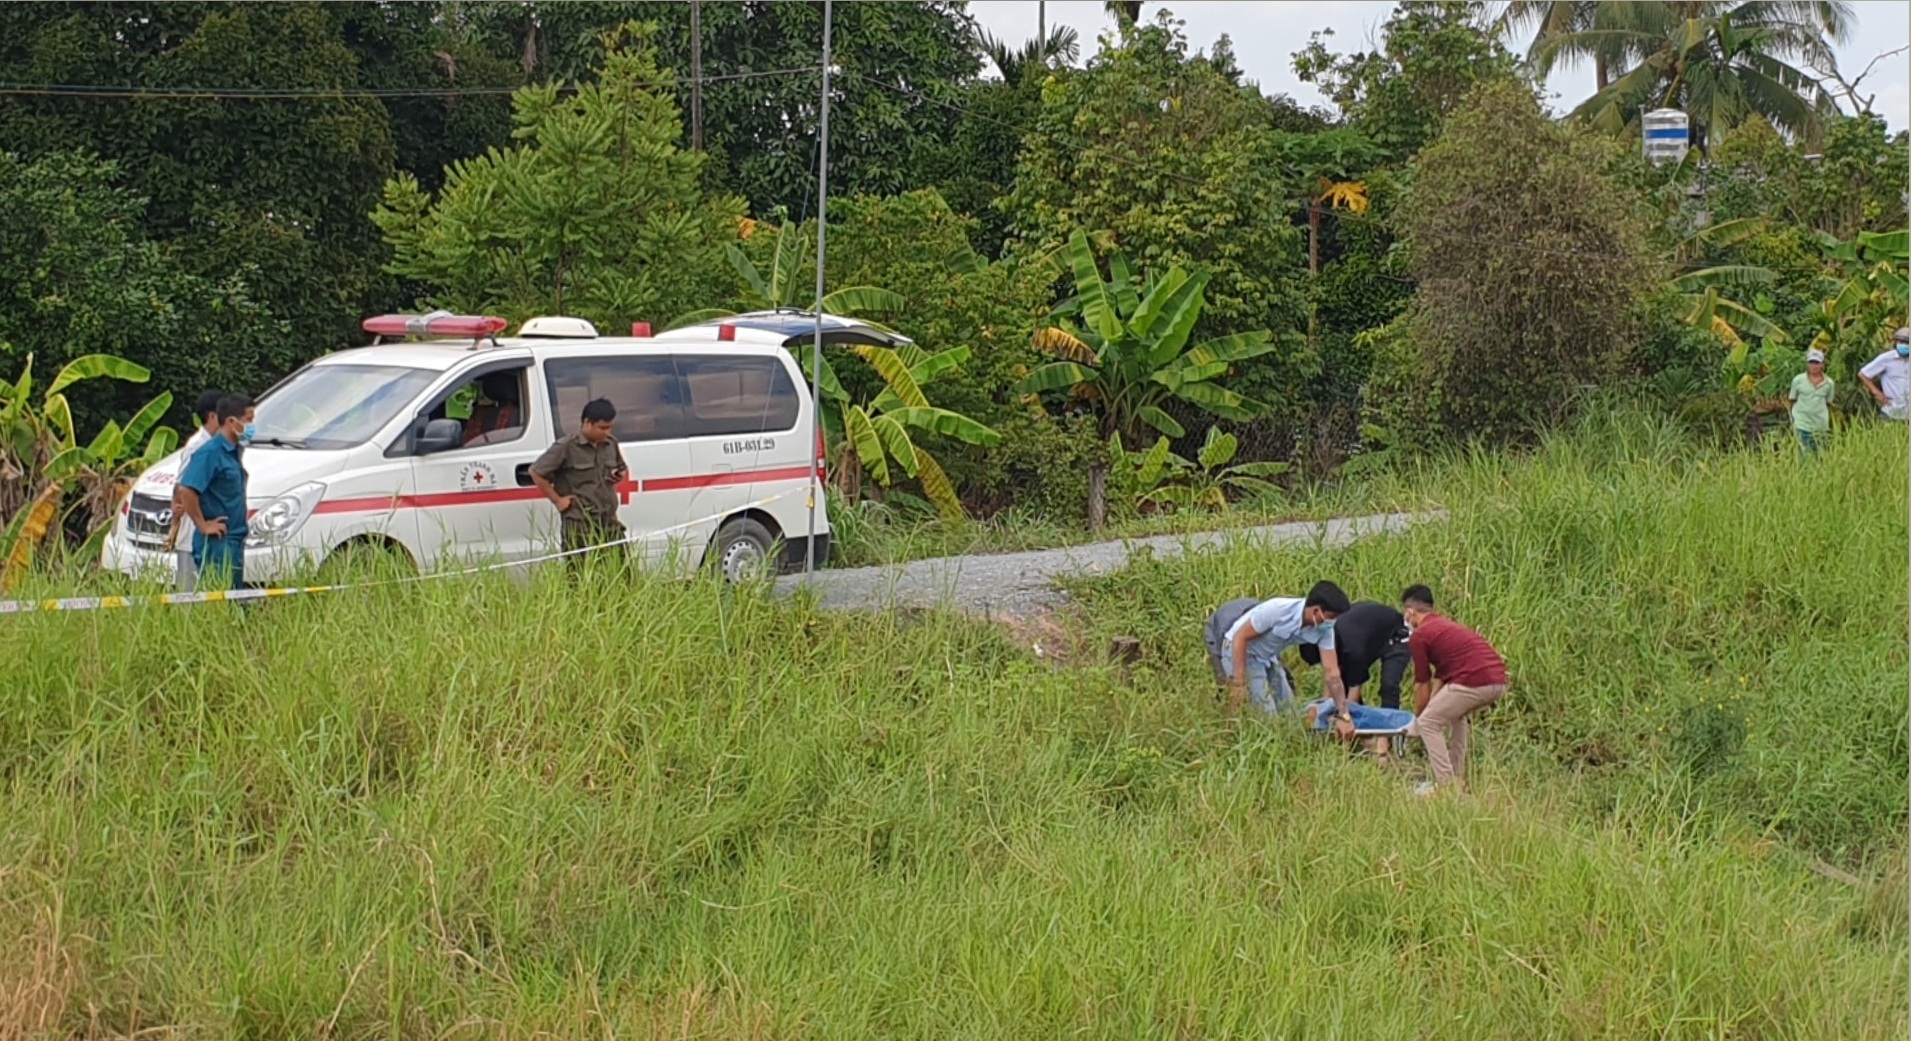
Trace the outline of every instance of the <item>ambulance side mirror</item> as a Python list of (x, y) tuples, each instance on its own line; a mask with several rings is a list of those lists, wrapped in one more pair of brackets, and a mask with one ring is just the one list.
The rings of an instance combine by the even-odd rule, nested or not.
[(429, 420), (414, 439), (414, 454), (422, 456), (436, 453), (459, 447), (463, 442), (464, 425), (457, 420), (447, 418)]

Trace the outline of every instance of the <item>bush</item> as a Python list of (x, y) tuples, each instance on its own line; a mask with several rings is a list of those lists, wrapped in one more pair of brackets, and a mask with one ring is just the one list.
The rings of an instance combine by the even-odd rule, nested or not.
[(996, 423), (1001, 440), (988, 454), (984, 465), (964, 469), (966, 497), (978, 512), (989, 515), (1012, 504), (1034, 516), (1078, 526), (1086, 508), (1088, 493), (1088, 469), (1104, 450), (1099, 438), (1094, 417), (1086, 414), (1040, 418), (1022, 411)]
[(1631, 199), (1600, 171), (1611, 145), (1588, 131), (1549, 120), (1527, 85), (1508, 80), (1479, 87), (1415, 161), (1413, 189), (1400, 204), (1401, 228), (1419, 290), (1407, 314), (1411, 341), (1422, 356), (1422, 374), (1436, 430), (1444, 438), (1508, 441), (1528, 438), (1567, 415), (1581, 388), (1599, 384), (1619, 371), (1637, 333), (1637, 306), (1662, 278)]
[(1368, 376), (1360, 391), (1363, 448), (1371, 452), (1386, 452), (1399, 456), (1418, 456), (1432, 450), (1439, 442), (1435, 422), (1440, 403), (1439, 374), (1414, 344), (1410, 316), (1403, 315), (1384, 325), (1354, 336), (1353, 350), (1365, 358)]

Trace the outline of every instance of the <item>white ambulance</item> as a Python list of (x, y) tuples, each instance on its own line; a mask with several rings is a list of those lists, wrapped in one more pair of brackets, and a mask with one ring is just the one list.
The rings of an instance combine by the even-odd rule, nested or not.
[[(559, 551), (558, 513), (531, 483), (529, 465), (557, 439), (576, 434), (585, 403), (603, 397), (616, 406), (615, 432), (629, 467), (619, 515), (645, 562), (683, 572), (711, 563), (732, 581), (774, 570), (802, 569), (809, 548), (812, 463), (821, 480), (822, 443), (808, 386), (789, 349), (810, 350), (817, 320), (813, 312), (775, 311), (739, 315), (652, 336), (641, 322), (629, 337), (605, 337), (580, 318), (546, 317), (526, 321), (515, 337), (499, 338), (506, 320), (482, 316), (380, 316), (363, 324), (380, 342), (316, 359), (275, 386), (257, 402), (254, 438), (244, 452), (250, 519), (244, 574), (251, 584), (274, 584), (346, 550), (370, 546), (392, 552), (422, 571), (492, 562), (521, 562)], [(185, 460), (177, 452), (138, 479), (102, 551), (103, 568), (169, 580), (177, 557), (166, 549), (174, 484)], [(825, 343), (899, 346), (907, 339), (864, 323), (825, 314)], [(821, 567), (829, 548), (828, 518), (819, 494), (814, 519), (815, 561)]]

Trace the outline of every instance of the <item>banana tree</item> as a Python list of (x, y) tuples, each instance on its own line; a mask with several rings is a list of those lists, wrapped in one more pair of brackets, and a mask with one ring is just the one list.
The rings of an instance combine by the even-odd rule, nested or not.
[(862, 479), (865, 474), (883, 487), (892, 486), (899, 472), (919, 481), (927, 497), (944, 517), (961, 517), (963, 510), (953, 486), (937, 460), (912, 437), (912, 431), (949, 437), (970, 445), (993, 445), (999, 438), (995, 431), (970, 417), (931, 405), (922, 387), (965, 364), (970, 354), (968, 347), (958, 347), (931, 354), (910, 344), (898, 349), (861, 345), (850, 348), (880, 376), (885, 388), (866, 404), (840, 399), (840, 435), (845, 447), (837, 473), (837, 484), (853, 502), (860, 497)]
[[(1730, 290), (1774, 283), (1778, 276), (1769, 269), (1758, 265), (1724, 264), (1689, 270), (1671, 279), (1667, 286), (1678, 295), (1684, 306), (1679, 318), (1690, 327), (1710, 331), (1728, 348), (1742, 348), (1748, 335), (1780, 344), (1787, 339), (1785, 331), (1763, 315), (1726, 295)], [(1669, 260), (1681, 269), (1693, 266), (1702, 256), (1742, 244), (1764, 229), (1766, 221), (1761, 217), (1738, 218), (1700, 229), (1674, 247)]]
[(1239, 448), (1238, 437), (1211, 426), (1193, 462), (1170, 452), (1168, 439), (1162, 436), (1148, 453), (1137, 453), (1138, 504), (1160, 508), (1222, 510), (1228, 506), (1230, 492), (1249, 497), (1274, 495), (1279, 489), (1270, 479), (1288, 471), (1285, 462), (1233, 462)]
[[(35, 402), (31, 355), (15, 381), (0, 380), (0, 519), (6, 523), (6, 559), (11, 561), (32, 549), (19, 543), (30, 535), (34, 543), (52, 532), (73, 527), (88, 533), (82, 555), (107, 531), (120, 500), (136, 475), (172, 452), (179, 442), (177, 432), (159, 425), (173, 399), (168, 391), (150, 400), (123, 426), (111, 420), (82, 445), (65, 391), (80, 380), (106, 378), (145, 383), (151, 372), (136, 363), (112, 355), (94, 354), (74, 359), (60, 370)], [(56, 510), (57, 523), (34, 519), (49, 509)]]
[(1730, 349), (1744, 348), (1747, 336), (1762, 338), (1775, 343), (1784, 343), (1788, 337), (1783, 329), (1755, 310), (1724, 295), (1724, 291), (1744, 287), (1770, 284), (1778, 278), (1770, 269), (1753, 265), (1718, 265), (1688, 272), (1672, 279), (1670, 285), (1684, 304), (1680, 319), (1689, 326), (1710, 331)]
[[(1253, 331), (1215, 338), (1190, 346), (1189, 341), (1204, 305), (1207, 272), (1189, 273), (1178, 266), (1159, 277), (1138, 277), (1119, 251), (1109, 258), (1109, 276), (1104, 279), (1086, 235), (1077, 229), (1063, 251), (1077, 291), (1054, 324), (1035, 333), (1033, 347), (1058, 359), (1036, 368), (1011, 388), (1022, 396), (1063, 390), (1096, 411), (1101, 436), (1111, 448), (1120, 436), (1135, 440), (1144, 427), (1176, 439), (1186, 432), (1163, 406), (1180, 401), (1220, 418), (1244, 421), (1264, 410), (1262, 405), (1217, 384), (1236, 363), (1269, 353), (1276, 347), (1268, 331)], [(1089, 469), (1088, 525), (1098, 531), (1106, 521), (1108, 468), (1112, 452), (1106, 452)]]
[(1911, 264), (1911, 233), (1901, 230), (1884, 233), (1860, 233), (1853, 241), (1843, 242), (1822, 233), (1816, 238), (1838, 281), (1836, 290), (1818, 306), (1814, 319), (1818, 330), (1811, 345), (1831, 353), (1864, 355), (1881, 348), (1887, 332), (1901, 326), (1911, 300), (1906, 277)]

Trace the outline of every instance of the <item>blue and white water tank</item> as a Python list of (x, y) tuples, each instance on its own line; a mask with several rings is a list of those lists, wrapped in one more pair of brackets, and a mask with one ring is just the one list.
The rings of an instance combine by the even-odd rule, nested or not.
[(1646, 112), (1642, 117), (1644, 156), (1655, 165), (1681, 162), (1688, 152), (1690, 136), (1689, 118), (1685, 112), (1675, 109), (1664, 108)]

